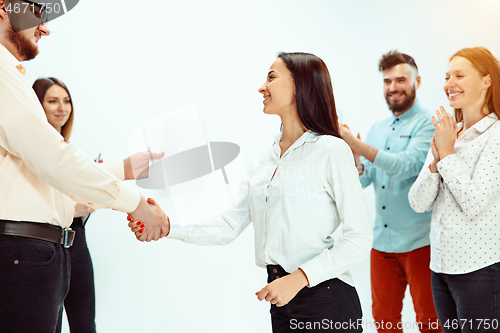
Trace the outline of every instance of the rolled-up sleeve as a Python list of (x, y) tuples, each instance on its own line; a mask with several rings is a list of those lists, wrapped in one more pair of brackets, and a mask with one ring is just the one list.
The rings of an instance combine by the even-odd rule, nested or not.
[(434, 132), (434, 128), (431, 119), (426, 119), (420, 128), (415, 131), (415, 135), (411, 138), (407, 147), (404, 151), (396, 153), (391, 153), (383, 150), (379, 150), (375, 159), (373, 165), (385, 171), (389, 177), (396, 181), (403, 181), (418, 175), (421, 170)]

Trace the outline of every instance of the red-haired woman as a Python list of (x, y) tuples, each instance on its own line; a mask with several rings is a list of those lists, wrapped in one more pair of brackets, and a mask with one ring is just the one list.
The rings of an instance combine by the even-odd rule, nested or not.
[(433, 116), (435, 133), (426, 162), (417, 180), (409, 192), (410, 205), (417, 213), (433, 209), (430, 234), (433, 299), (444, 332), (497, 332), (500, 328), (500, 222), (500, 121), (500, 62), (486, 47), (475, 47), (460, 50), (450, 58), (444, 88), (450, 104), (455, 110), (456, 122), (442, 107), (436, 111), (439, 124)]

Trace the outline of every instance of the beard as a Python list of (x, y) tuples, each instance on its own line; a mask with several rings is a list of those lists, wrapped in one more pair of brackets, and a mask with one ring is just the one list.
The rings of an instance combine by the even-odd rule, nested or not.
[(403, 99), (399, 101), (395, 101), (391, 100), (389, 95), (386, 95), (385, 98), (390, 110), (394, 113), (395, 112), (400, 112), (405, 111), (414, 103), (416, 96), (416, 88), (414, 85), (408, 95), (406, 91), (403, 91), (399, 92), (405, 95)]
[(35, 58), (39, 54), (38, 46), (30, 41), (30, 40), (19, 32), (15, 32), (12, 28), (12, 26), (10, 26), (7, 31), (7, 39), (13, 43), (18, 52), (19, 57), (23, 60), (30, 60)]

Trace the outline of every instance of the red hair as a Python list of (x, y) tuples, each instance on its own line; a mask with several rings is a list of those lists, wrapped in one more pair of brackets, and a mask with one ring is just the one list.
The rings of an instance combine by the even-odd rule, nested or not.
[[(491, 85), (488, 89), (485, 99), (485, 103), (482, 107), (481, 112), (487, 110), (491, 113), (495, 113), (500, 119), (500, 63), (498, 58), (486, 47), (474, 47), (472, 48), (465, 48), (460, 50), (450, 57), (450, 61), (454, 58), (458, 56), (462, 57), (470, 61), (472, 65), (479, 73), (483, 77), (490, 75), (491, 81)], [(455, 117), (458, 123), (463, 120), (463, 113), (461, 109), (455, 109)]]

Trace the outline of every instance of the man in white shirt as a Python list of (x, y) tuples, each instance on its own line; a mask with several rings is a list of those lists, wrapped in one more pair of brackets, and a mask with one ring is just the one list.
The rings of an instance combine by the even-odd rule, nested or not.
[[(146, 225), (141, 240), (156, 240), (168, 234), (168, 226), (154, 206), (148, 204), (140, 194), (95, 164), (70, 144), (65, 143), (62, 137), (47, 121), (43, 110), (33, 90), (24, 77), (25, 69), (19, 62), (32, 59), (38, 54), (37, 42), (43, 36), (48, 36), (51, 32), (42, 20), (37, 26), (21, 31), (19, 21), (24, 19), (20, 16), (11, 24), (6, 1), (0, 0), (0, 315), (0, 332), (58, 332), (61, 328), (57, 324), (69, 283), (69, 255), (66, 247), (71, 245), (73, 234), (66, 229), (71, 224), (74, 212), (73, 200), (95, 208), (108, 207), (127, 213), (135, 220), (139, 220)], [(31, 1), (25, 14), (32, 20), (39, 17), (43, 7)]]

